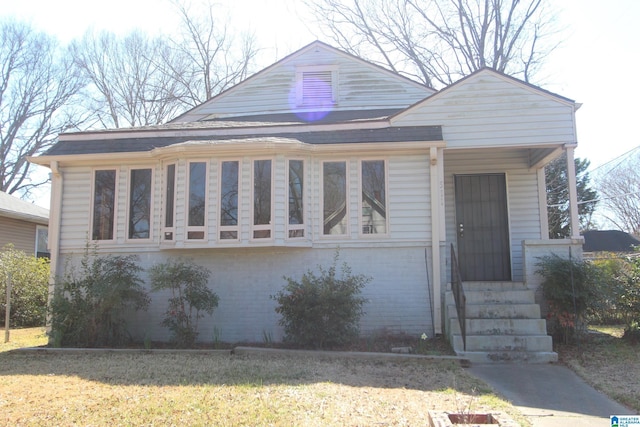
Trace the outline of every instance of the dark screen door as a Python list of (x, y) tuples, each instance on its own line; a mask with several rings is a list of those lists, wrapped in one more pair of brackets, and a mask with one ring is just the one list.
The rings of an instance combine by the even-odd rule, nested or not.
[(511, 270), (508, 217), (505, 174), (480, 174), (478, 175), (455, 175), (456, 220), (458, 251), (458, 255), (462, 280), (469, 281), (511, 281)]

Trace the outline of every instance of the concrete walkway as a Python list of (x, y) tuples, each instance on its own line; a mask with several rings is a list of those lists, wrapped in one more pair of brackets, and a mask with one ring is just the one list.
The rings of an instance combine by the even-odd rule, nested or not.
[(635, 412), (619, 404), (590, 386), (569, 369), (561, 365), (551, 364), (488, 364), (486, 365), (471, 365), (468, 372), (490, 385), (496, 392), (506, 398), (528, 418), (534, 427), (564, 427), (569, 426), (592, 427), (610, 426), (609, 415), (634, 415)]

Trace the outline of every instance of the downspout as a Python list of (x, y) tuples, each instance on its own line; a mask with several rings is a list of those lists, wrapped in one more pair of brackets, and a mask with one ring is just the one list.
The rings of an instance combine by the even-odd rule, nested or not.
[(430, 195), (431, 217), (431, 240), (432, 260), (433, 306), (434, 332), (437, 334), (442, 334), (441, 302), (441, 273), (440, 254), (441, 224), (442, 220), (440, 210), (440, 192), (439, 165), (442, 161), (439, 155), (440, 150), (436, 147), (430, 147)]
[(54, 160), (50, 165), (52, 173), (51, 200), (48, 239), (48, 244), (51, 258), (50, 269), (49, 294), (49, 300), (53, 295), (55, 280), (58, 274), (58, 270), (60, 238), (62, 203), (63, 178), (62, 171), (60, 170), (58, 162)]

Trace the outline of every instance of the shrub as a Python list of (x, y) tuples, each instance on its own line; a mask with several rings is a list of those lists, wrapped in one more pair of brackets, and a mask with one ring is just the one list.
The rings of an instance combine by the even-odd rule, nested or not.
[(287, 285), (272, 297), (278, 304), (275, 310), (282, 316), (279, 324), (284, 327), (285, 340), (303, 347), (326, 348), (345, 344), (358, 337), (359, 332), (358, 321), (364, 312), (362, 308), (367, 300), (360, 296), (361, 290), (372, 279), (363, 275), (353, 275), (345, 262), (342, 267), (341, 276), (337, 278), (336, 269), (338, 254), (336, 254), (333, 264), (327, 269), (319, 266), (319, 276), (309, 270), (299, 281), (286, 277)]
[(604, 282), (606, 293), (603, 299), (604, 305), (594, 318), (603, 323), (622, 323), (625, 327), (625, 336), (634, 339), (639, 335), (638, 328), (640, 321), (640, 258), (634, 257), (615, 258), (612, 256), (595, 261), (605, 274)]
[(198, 320), (203, 317), (205, 312), (212, 316), (214, 310), (218, 305), (219, 297), (207, 287), (207, 282), (211, 272), (203, 267), (195, 264), (189, 260), (172, 260), (168, 262), (155, 265), (149, 271), (152, 289), (155, 291), (167, 289), (171, 291), (171, 296), (165, 316), (161, 324), (171, 330), (173, 343), (181, 347), (191, 347), (195, 342), (198, 335)]
[(6, 309), (6, 285), (10, 277), (12, 284), (10, 318), (10, 325), (17, 327), (41, 326), (45, 324), (46, 318), (48, 287), (50, 270), (48, 258), (37, 258), (15, 248), (10, 244), (4, 247), (0, 253), (0, 321), (4, 324)]
[(639, 330), (640, 320), (640, 258), (634, 257), (626, 260), (628, 266), (623, 275), (616, 277), (616, 295), (615, 310), (623, 321), (625, 325), (625, 333), (636, 338), (640, 336)]
[(89, 255), (88, 246), (81, 261), (79, 272), (72, 268), (67, 270), (63, 278), (57, 282), (51, 304), (52, 333), (56, 345), (85, 347), (108, 346), (116, 346), (124, 344), (130, 337), (126, 329), (126, 315), (128, 310), (139, 310), (148, 308), (150, 300), (138, 275), (141, 270), (137, 263), (138, 258), (134, 255), (124, 256), (98, 256), (94, 253)]
[(599, 269), (586, 261), (565, 259), (554, 254), (549, 256), (541, 257), (536, 270), (543, 278), (542, 286), (544, 296), (549, 306), (548, 318), (550, 331), (554, 337), (562, 339), (565, 343), (578, 332), (579, 328), (584, 326), (584, 319), (588, 312), (596, 309), (597, 305), (601, 300), (602, 293), (599, 285), (601, 280), (601, 273)]

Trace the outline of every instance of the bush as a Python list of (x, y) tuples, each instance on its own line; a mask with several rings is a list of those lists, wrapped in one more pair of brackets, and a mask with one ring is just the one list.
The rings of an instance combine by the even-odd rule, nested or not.
[(195, 343), (198, 335), (198, 320), (204, 316), (203, 312), (212, 315), (214, 310), (218, 305), (219, 297), (207, 287), (207, 282), (211, 272), (203, 267), (195, 264), (189, 260), (170, 260), (169, 262), (155, 265), (149, 271), (152, 289), (155, 291), (167, 289), (171, 291), (171, 297), (169, 303), (162, 325), (169, 328), (172, 333), (172, 340), (178, 347), (190, 347)]
[(595, 261), (604, 273), (605, 278), (604, 282), (606, 293), (603, 299), (604, 303), (600, 310), (594, 318), (601, 323), (622, 323), (625, 327), (625, 336), (637, 338), (639, 334), (638, 329), (640, 322), (640, 258), (636, 257), (614, 258), (613, 256)]
[(588, 313), (596, 310), (602, 299), (600, 284), (602, 275), (600, 269), (585, 261), (564, 259), (554, 254), (549, 256), (541, 257), (536, 270), (543, 278), (542, 286), (544, 296), (549, 306), (549, 312), (547, 317), (549, 321), (548, 327), (555, 339), (562, 339), (566, 344), (585, 324), (585, 318)]
[(137, 263), (138, 259), (135, 255), (98, 257), (95, 253), (90, 255), (87, 247), (78, 272), (74, 269), (69, 269), (61, 280), (57, 281), (51, 304), (52, 333), (55, 345), (60, 346), (94, 347), (123, 345), (130, 338), (126, 328), (126, 314), (128, 310), (142, 310), (148, 307), (150, 300), (138, 275), (141, 270)]
[(10, 326), (15, 327), (44, 326), (46, 319), (47, 301), (50, 270), (48, 259), (28, 255), (22, 251), (14, 249), (13, 245), (9, 244), (0, 251), (0, 322), (4, 324), (6, 309), (6, 286), (10, 276), (12, 285), (11, 299)]
[(336, 269), (338, 254), (336, 254), (332, 266), (327, 269), (319, 266), (319, 276), (308, 270), (299, 281), (286, 277), (287, 285), (272, 298), (277, 301), (276, 312), (282, 315), (279, 324), (284, 327), (285, 340), (303, 347), (321, 349), (345, 344), (358, 337), (359, 333), (358, 322), (363, 313), (362, 308), (367, 299), (360, 297), (361, 290), (372, 279), (362, 275), (352, 275), (350, 268), (345, 263), (342, 267), (341, 276), (337, 278)]

